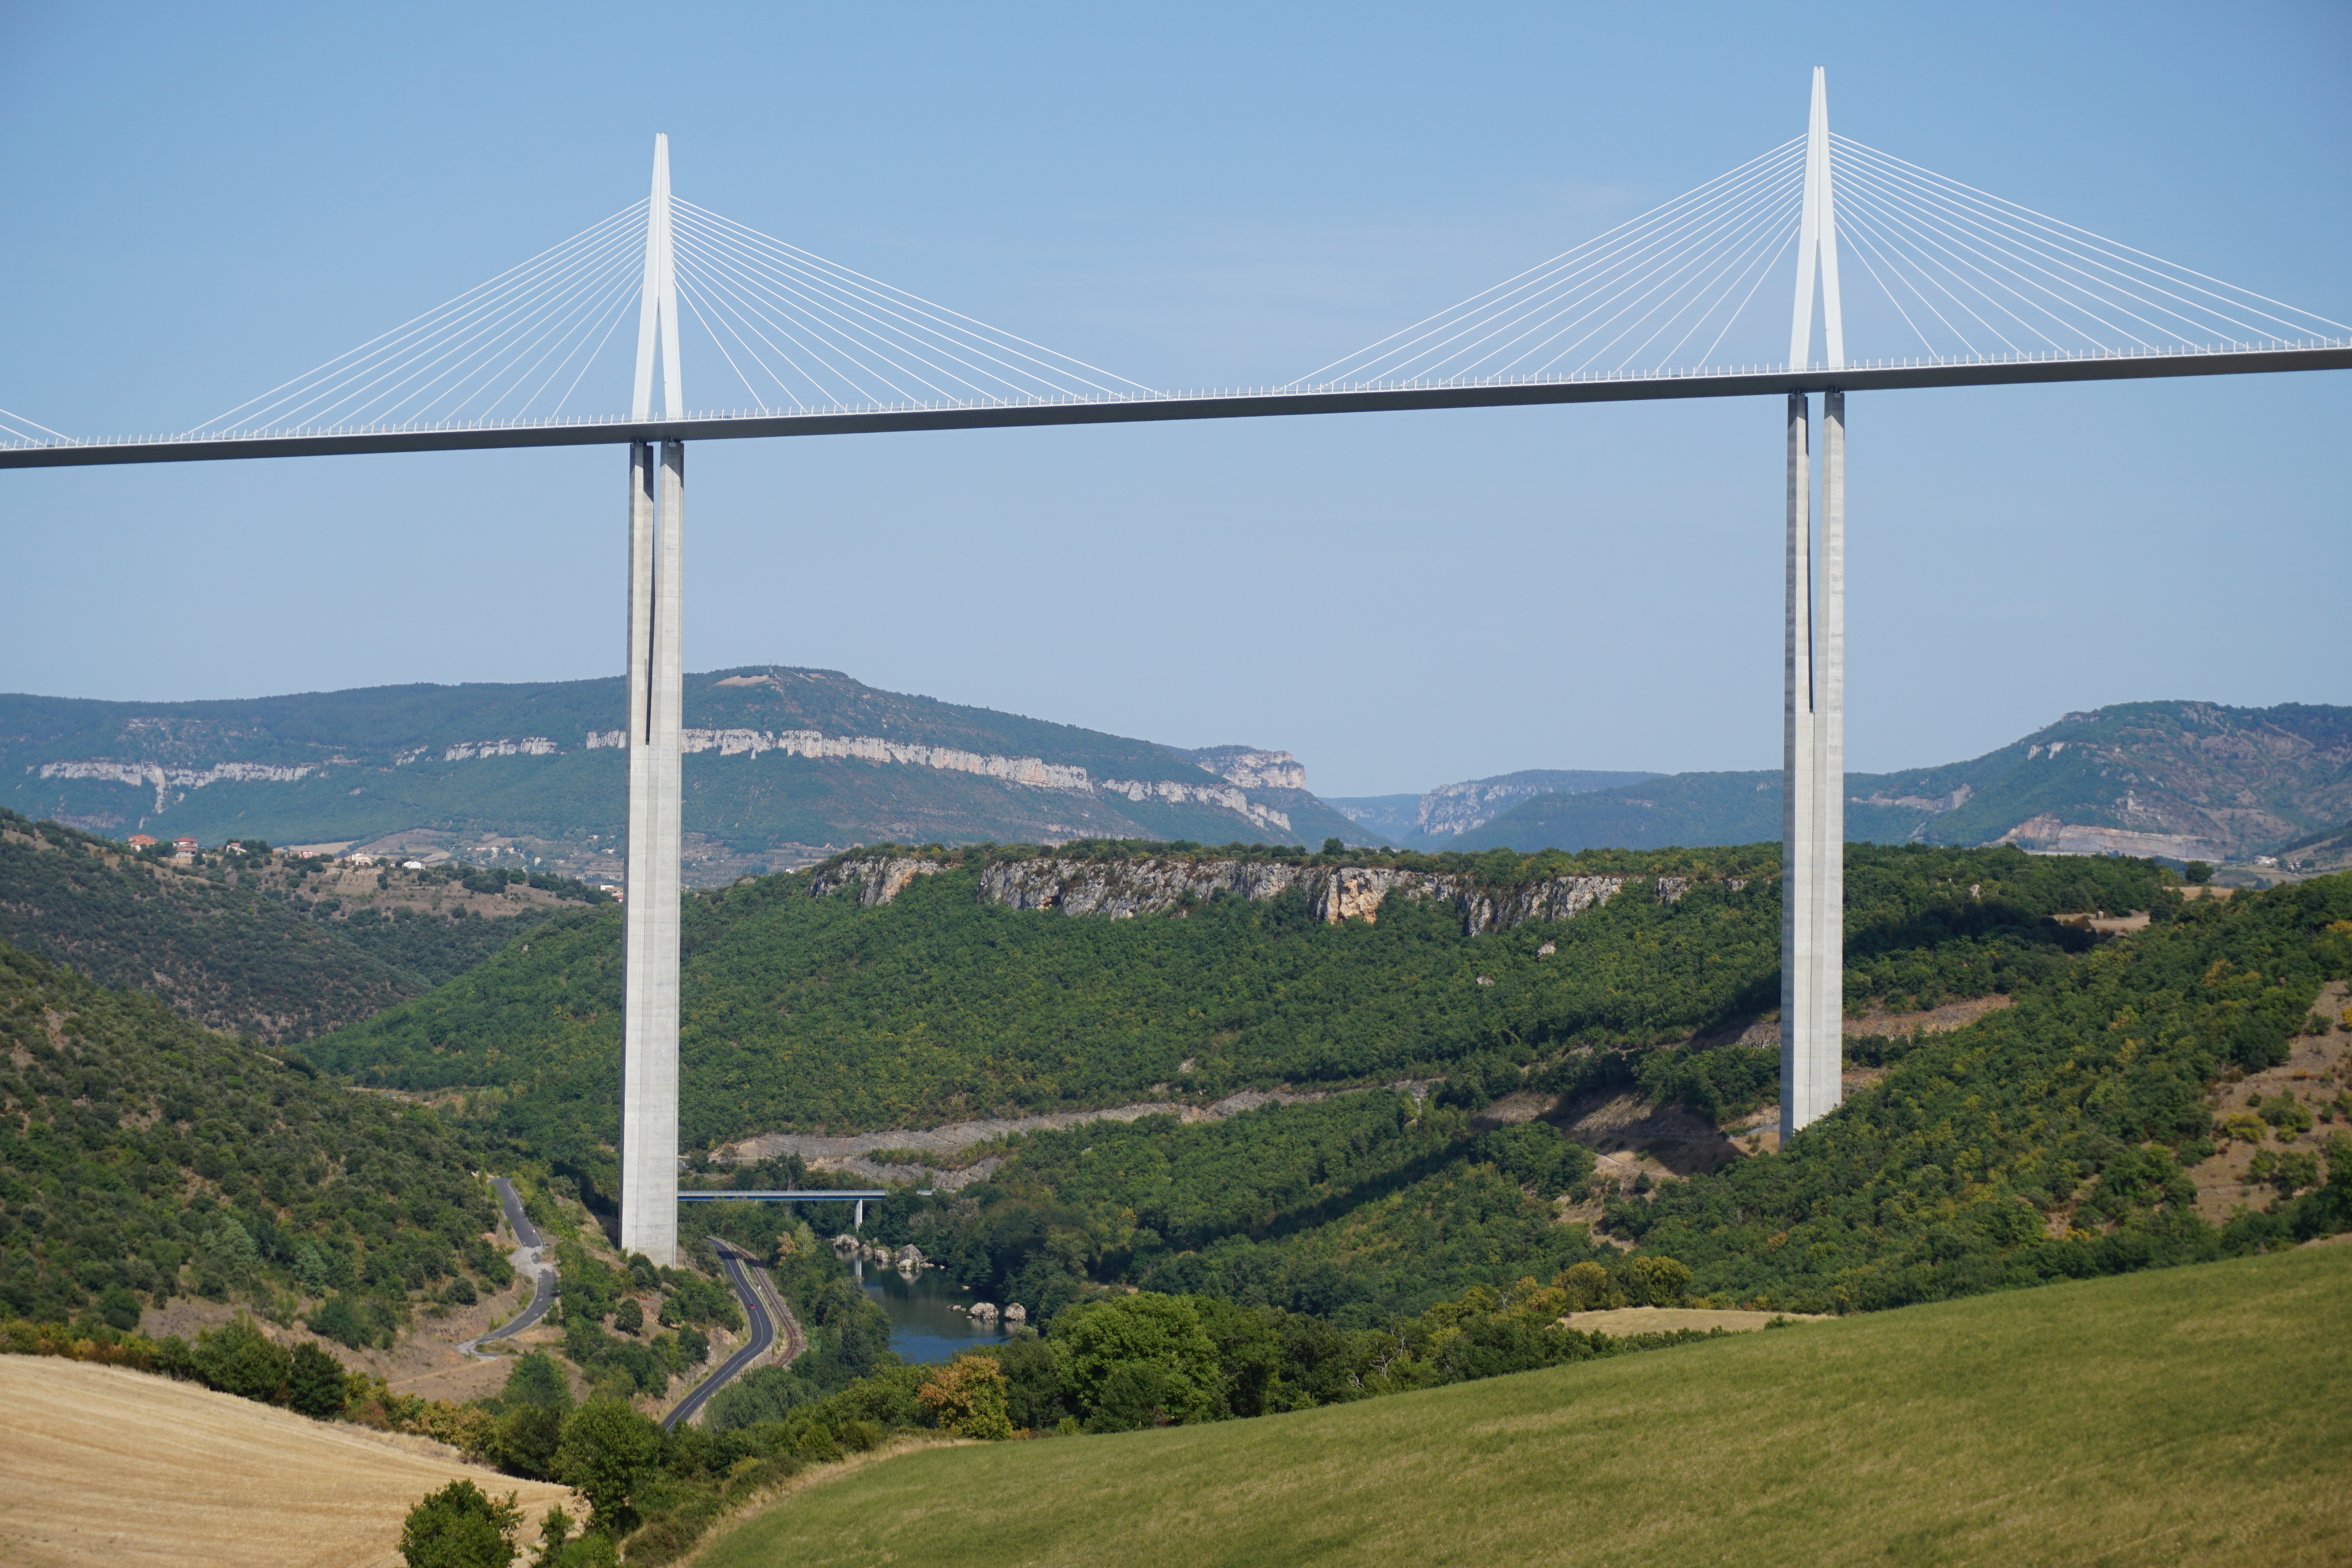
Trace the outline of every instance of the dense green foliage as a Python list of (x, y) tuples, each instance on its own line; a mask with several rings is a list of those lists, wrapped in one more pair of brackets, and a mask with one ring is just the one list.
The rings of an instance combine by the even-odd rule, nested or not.
[(182, 1022), (150, 998), (113, 991), (0, 943), (0, 1305), (14, 1314), (53, 1321), (85, 1313), (125, 1329), (136, 1324), (142, 1305), (180, 1294), (249, 1298), (284, 1320), (308, 1301), (320, 1330), (352, 1344), (386, 1343), (415, 1301), (453, 1276), (503, 1285), (511, 1271), (480, 1238), (496, 1217), (462, 1150), (434, 1117), (321, 1081), (298, 1058), (279, 1059)]
[[(461, 973), (546, 918), (557, 902), (602, 902), (604, 895), (575, 881), (460, 867), (367, 873), (369, 899), (345, 898), (330, 890), (355, 873), (330, 873), (318, 862), (272, 856), (267, 845), (253, 841), (241, 854), (210, 854), (191, 868), (51, 822), (34, 823), (0, 810), (0, 938), (113, 987), (149, 991), (194, 1023), (276, 1043), (300, 1042), (414, 997)], [(499, 893), (511, 878), (549, 896), (519, 907), (503, 899), (450, 896), (457, 888), (477, 895)], [(373, 901), (378, 878), (391, 888), (380, 904)]]
[(1584, 1231), (1556, 1226), (1548, 1198), (1578, 1186), (1592, 1167), (1592, 1154), (1543, 1123), (1480, 1132), (1467, 1112), (1378, 1091), (1304, 1105), (1265, 1108), (1201, 1126), (1163, 1116), (1030, 1134), (1005, 1145), (1006, 1168), (947, 1202), (887, 1204), (868, 1218), (875, 1235), (893, 1243), (910, 1239), (984, 1299), (1021, 1302), (1041, 1322), (1083, 1297), (1088, 1281), (1133, 1280), (1158, 1291), (1197, 1291), (1323, 1315), (1346, 1325), (1372, 1327), (1475, 1285), (1505, 1286), (1525, 1272), (1547, 1277), (1595, 1255)]
[[(2352, 1146), (2336, 1145), (2326, 1162), (2331, 1185), (2274, 1212), (2248, 1214), (2218, 1229), (2199, 1219), (2181, 1168), (2209, 1156), (2216, 1122), (2206, 1087), (2228, 1069), (2259, 1070), (2284, 1061), (2323, 982), (2352, 977), (2352, 876), (2336, 876), (2252, 895), (2184, 904), (2176, 918), (2084, 958), (2019, 992), (2015, 1005), (1956, 1033), (1920, 1037), (1895, 1054), (1889, 1076), (1803, 1134), (1785, 1153), (1610, 1206), (1608, 1225), (1696, 1268), (1702, 1291), (1803, 1310), (1873, 1309), (2066, 1277), (2216, 1258), (2352, 1227)], [(2048, 1235), (2050, 1212), (2068, 1216), (2072, 1236)], [(2284, 1117), (2276, 1135), (2297, 1135)]]
[[(1889, 1073), (1789, 1150), (1640, 1195), (1605, 1186), (1609, 1230), (1698, 1270), (1701, 1291), (1717, 1301), (1814, 1312), (1885, 1305), (2035, 1281), (2238, 1253), (2352, 1224), (2352, 1157), (2323, 1148), (2263, 1148), (2255, 1177), (2275, 1183), (2284, 1205), (2215, 1229), (2195, 1218), (2181, 1169), (2211, 1153), (2208, 1085), (2218, 1072), (2281, 1061), (2322, 980), (2348, 972), (2352, 879), (2337, 878), (2233, 901), (2160, 905), (2168, 918), (2134, 937), (2020, 975), (2015, 1006), (1957, 1033), (1850, 1041), (1850, 1051)], [(890, 1241), (912, 1239), (974, 1290), (1049, 1318), (1097, 1281), (1124, 1281), (1318, 1314), (1343, 1327), (1371, 1328), (1478, 1284), (1499, 1288), (1524, 1272), (1542, 1279), (1599, 1254), (1583, 1227), (1559, 1225), (1551, 1197), (1584, 1197), (1592, 1155), (1542, 1121), (1488, 1130), (1470, 1113), (1508, 1091), (1528, 1087), (1577, 1104), (1614, 1088), (1726, 1117), (1777, 1094), (1776, 1052), (1719, 1046), (1643, 1051), (1572, 1049), (1522, 1069), (1496, 1055), (1465, 1061), (1427, 1103), (1377, 1091), (1187, 1125), (1166, 1116), (1031, 1134), (996, 1145), (1002, 1166), (954, 1198), (884, 1205), (876, 1223)], [(2310, 1108), (2284, 1094), (2237, 1117), (2237, 1136), (2289, 1143), (2314, 1131)]]
[(689, 1270), (657, 1267), (641, 1257), (633, 1257), (625, 1272), (603, 1262), (577, 1240), (559, 1236), (554, 1242), (562, 1284), (561, 1312), (555, 1319), (564, 1329), (563, 1354), (599, 1389), (617, 1397), (666, 1394), (673, 1380), (703, 1362), (709, 1351), (707, 1330), (715, 1325), (738, 1332), (744, 1326), (741, 1312), (723, 1284)]
[(406, 1515), (399, 1545), (406, 1568), (507, 1568), (515, 1557), (514, 1536), (521, 1517), (510, 1496), (503, 1500), (492, 1500), (470, 1479), (459, 1479), (421, 1500)]
[[(682, 1135), (691, 1146), (773, 1129), (920, 1124), (1006, 1110), (1053, 1110), (1168, 1092), (1209, 1100), (1248, 1086), (1359, 1083), (1436, 1074), (1482, 1054), (1522, 1065), (1580, 1045), (1645, 1044), (1746, 1022), (1777, 1006), (1780, 908), (1776, 848), (1576, 855), (1313, 856), (1257, 847), (1254, 853), (1312, 867), (1364, 863), (1442, 873), (1500, 895), (1543, 878), (1581, 874), (1696, 878), (1682, 897), (1663, 903), (1645, 881), (1577, 917), (1471, 937), (1452, 903), (1390, 897), (1376, 922), (1319, 923), (1298, 888), (1267, 901), (1218, 897), (1178, 914), (1119, 920), (1015, 911), (981, 898), (982, 870), (1036, 852), (978, 851), (938, 856), (950, 869), (912, 880), (889, 904), (866, 909), (854, 892), (811, 897), (814, 871), (688, 898), (683, 924)], [(512, 1088), (500, 1124), (551, 1151), (611, 1142), (619, 1044), (621, 921), (605, 912), (566, 917), (438, 991), (320, 1041), (318, 1060), (371, 1083), (416, 1090), (485, 1084)], [(2010, 988), (2053, 970), (2089, 939), (2042, 918), (2057, 911), (2160, 904), (2164, 874), (2144, 862), (2035, 859), (2012, 851), (1855, 850), (1848, 858), (1849, 999), (1918, 1004)], [(1123, 844), (1091, 851), (1108, 864), (1131, 865), (1151, 853)], [(1160, 861), (1232, 854), (1170, 846)]]

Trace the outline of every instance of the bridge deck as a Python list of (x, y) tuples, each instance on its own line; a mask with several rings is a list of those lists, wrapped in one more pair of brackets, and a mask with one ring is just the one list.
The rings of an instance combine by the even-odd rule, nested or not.
[(0, 468), (14, 468), (621, 444), (636, 441), (732, 439), (1256, 417), (1719, 397), (2217, 375), (2352, 368), (2352, 341), (2309, 347), (2183, 352), (1868, 364), (1841, 369), (1776, 370), (1250, 391), (1087, 400), (922, 404), (794, 413), (719, 414), (641, 422), (530, 423), (228, 437), (185, 437), (0, 446)]

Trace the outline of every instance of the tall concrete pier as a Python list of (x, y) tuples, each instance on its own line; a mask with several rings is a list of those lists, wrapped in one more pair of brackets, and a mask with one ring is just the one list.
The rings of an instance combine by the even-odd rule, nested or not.
[[(631, 444), (628, 507), (628, 761), (623, 1099), (621, 1124), (621, 1248), (666, 1266), (676, 1264), (681, 813), (683, 443)], [(633, 410), (636, 423), (650, 419), (655, 365), (660, 363), (664, 417), (683, 413), (670, 225), (667, 136), (656, 139)]]
[[(1822, 517), (1817, 538), (1813, 526), (1810, 397), (1794, 392), (1788, 400), (1781, 1058), (1781, 1136), (1785, 1140), (1842, 1101), (1845, 394), (1832, 390), (1823, 394)], [(1814, 289), (1820, 287), (1828, 369), (1843, 369), (1844, 358), (1824, 72), (1815, 69), (1790, 361), (1792, 368), (1811, 365)]]

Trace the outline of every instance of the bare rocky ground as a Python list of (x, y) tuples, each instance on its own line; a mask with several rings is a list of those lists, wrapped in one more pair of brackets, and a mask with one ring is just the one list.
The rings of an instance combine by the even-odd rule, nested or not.
[(0, 1563), (28, 1568), (398, 1568), (401, 1522), (416, 1500), (461, 1478), (497, 1494), (514, 1492), (526, 1520), (520, 1534), (527, 1546), (536, 1542), (538, 1520), (559, 1503), (578, 1517), (582, 1505), (564, 1489), (498, 1475), (429, 1440), (321, 1421), (189, 1385), (124, 1369), (40, 1357), (0, 1356)]
[[(1318, 1103), (1339, 1094), (1370, 1092), (1367, 1088), (1330, 1091), (1244, 1091), (1206, 1105), (1171, 1100), (1144, 1102), (1101, 1109), (1009, 1118), (984, 1118), (944, 1124), (938, 1127), (840, 1135), (770, 1133), (720, 1145), (711, 1152), (714, 1161), (746, 1165), (787, 1155), (798, 1155), (814, 1169), (842, 1172), (898, 1184), (919, 1182), (950, 1191), (986, 1178), (1002, 1162), (991, 1156), (973, 1161), (959, 1158), (967, 1151), (1003, 1137), (1032, 1132), (1061, 1130), (1101, 1121), (1130, 1122), (1154, 1115), (1172, 1115), (1188, 1124), (1213, 1122), (1266, 1105)], [(1435, 1080), (1407, 1080), (1379, 1087), (1423, 1098)], [(908, 1158), (875, 1160), (876, 1155), (938, 1157), (936, 1166)]]
[[(500, 1362), (478, 1360), (457, 1348), (515, 1316), (530, 1299), (531, 1281), (520, 1277), (506, 1291), (485, 1294), (473, 1307), (419, 1306), (410, 1329), (401, 1334), (391, 1350), (357, 1350), (311, 1333), (300, 1322), (320, 1304), (316, 1299), (300, 1299), (287, 1322), (272, 1322), (247, 1305), (176, 1296), (163, 1308), (150, 1307), (142, 1313), (140, 1332), (153, 1339), (173, 1334), (193, 1343), (200, 1333), (231, 1322), (241, 1312), (253, 1313), (256, 1327), (273, 1341), (289, 1347), (306, 1343), (317, 1345), (350, 1369), (383, 1379), (394, 1393), (461, 1402), (496, 1393), (504, 1382), (506, 1368)], [(513, 1245), (504, 1225), (488, 1237), (502, 1248)]]
[[(750, 1164), (793, 1154), (816, 1169), (950, 1191), (986, 1179), (1002, 1165), (993, 1155), (971, 1158), (969, 1152), (1002, 1137), (1035, 1131), (1062, 1130), (1099, 1121), (1130, 1122), (1152, 1115), (1173, 1115), (1187, 1123), (1214, 1122), (1267, 1104), (1307, 1103), (1378, 1088), (1423, 1099), (1440, 1080), (1405, 1080), (1384, 1085), (1327, 1091), (1246, 1091), (1207, 1104), (1167, 1098), (1087, 1111), (961, 1121), (931, 1128), (847, 1134), (769, 1133), (719, 1145), (710, 1154), (716, 1164)], [(1482, 1124), (1498, 1126), (1544, 1118), (1601, 1155), (1601, 1170), (1629, 1182), (1645, 1171), (1656, 1178), (1686, 1176), (1778, 1145), (1770, 1108), (1726, 1130), (1681, 1107), (1654, 1108), (1634, 1092), (1620, 1092), (1572, 1104), (1528, 1091), (1499, 1099), (1482, 1114)], [(1844, 1021), (1849, 1039), (1954, 1030), (2011, 1004), (1998, 994), (1916, 1012), (1874, 1011)], [(1768, 1019), (1675, 1043), (1707, 1048), (1727, 1045), (1777, 1050), (1780, 1025)], [(1878, 1070), (1855, 1070), (1845, 1074), (1849, 1092), (1885, 1075)]]
[(2189, 1172), (2198, 1189), (2198, 1212), (2210, 1223), (2223, 1223), (2238, 1211), (2264, 1209), (2282, 1196), (2274, 1186), (2252, 1181), (2248, 1168), (2259, 1151), (2284, 1152), (2315, 1150), (2331, 1133), (2352, 1134), (2352, 1126), (2333, 1108), (2352, 1080), (2352, 1024), (2345, 1020), (2348, 989), (2343, 981), (2326, 986), (2314, 1011), (2334, 1025), (2326, 1034), (2299, 1036), (2288, 1061), (2256, 1074), (2227, 1076), (2209, 1099), (2217, 1118), (2244, 1109), (2256, 1096), (2267, 1103), (2282, 1092), (2290, 1093), (2315, 1113), (2312, 1131), (2286, 1141), (2273, 1128), (2259, 1144), (2231, 1139), (2221, 1142), (2215, 1155)]

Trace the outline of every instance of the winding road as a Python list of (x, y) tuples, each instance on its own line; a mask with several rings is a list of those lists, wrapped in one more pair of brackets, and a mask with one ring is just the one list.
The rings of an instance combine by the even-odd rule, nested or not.
[(708, 1400), (765, 1356), (775, 1343), (781, 1316), (786, 1342), (785, 1364), (796, 1358), (805, 1344), (788, 1309), (765, 1288), (748, 1255), (726, 1241), (713, 1239), (722, 1268), (745, 1312), (750, 1330), (748, 1343), (691, 1392), (661, 1420), (665, 1431), (695, 1418)]
[[(771, 1354), (781, 1333), (785, 1343), (782, 1362), (787, 1365), (805, 1350), (805, 1340), (796, 1321), (747, 1254), (729, 1242), (713, 1239), (721, 1267), (744, 1312), (750, 1332), (747, 1343), (676, 1406), (661, 1421), (665, 1430), (692, 1420), (712, 1396)], [(479, 1347), (518, 1334), (543, 1320), (557, 1300), (557, 1269), (546, 1256), (546, 1242), (529, 1218), (509, 1179), (493, 1177), (493, 1186), (517, 1244), (513, 1256), (519, 1274), (528, 1269), (535, 1275), (536, 1288), (530, 1304), (509, 1322), (457, 1347), (462, 1354), (490, 1360)]]
[(532, 1299), (521, 1312), (503, 1325), (458, 1346), (460, 1353), (485, 1359), (479, 1346), (515, 1335), (541, 1322), (553, 1306), (557, 1291), (557, 1269), (545, 1256), (545, 1242), (524, 1211), (517, 1193), (508, 1177), (493, 1177), (493, 1185), (518, 1245), (513, 1255), (518, 1273), (529, 1268), (537, 1281)]

